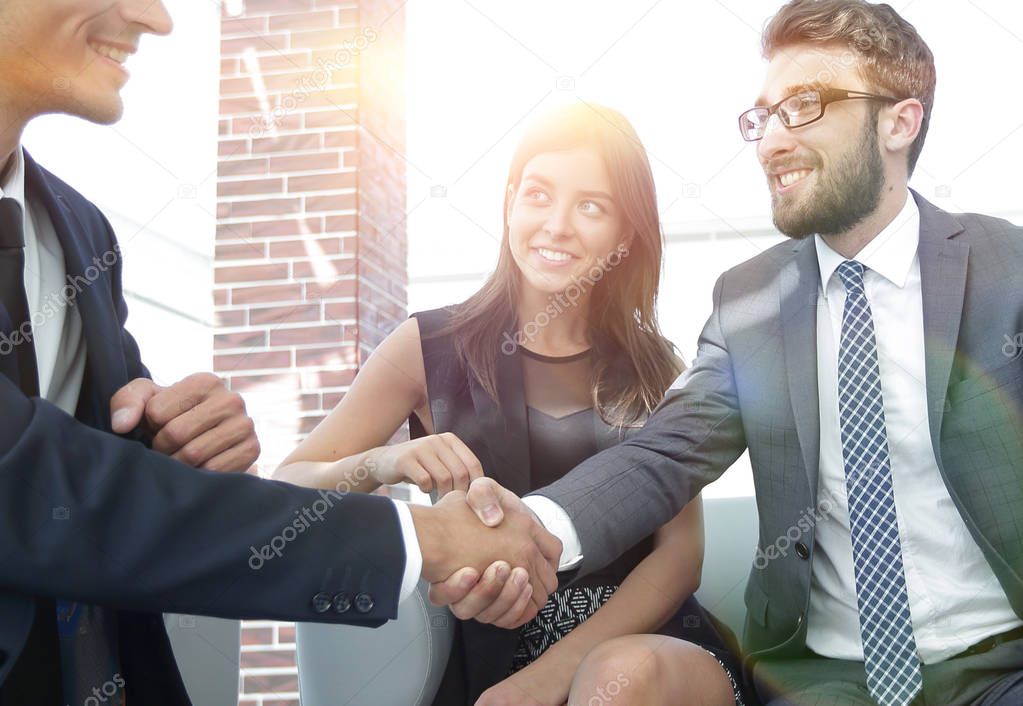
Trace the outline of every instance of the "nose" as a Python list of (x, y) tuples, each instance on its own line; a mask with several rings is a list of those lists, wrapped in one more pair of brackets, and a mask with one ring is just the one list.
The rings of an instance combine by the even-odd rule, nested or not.
[(163, 36), (169, 34), (173, 28), (173, 22), (166, 8), (161, 0), (129, 0), (124, 7), (123, 13), (127, 21), (142, 26), (144, 32)]
[(566, 207), (554, 207), (550, 209), (547, 219), (544, 224), (544, 231), (552, 238), (559, 239), (568, 237), (573, 233), (572, 214), (570, 209)]
[(784, 126), (776, 113), (768, 119), (763, 136), (757, 146), (758, 155), (762, 163), (767, 162), (783, 153), (794, 150), (795, 144), (791, 130)]

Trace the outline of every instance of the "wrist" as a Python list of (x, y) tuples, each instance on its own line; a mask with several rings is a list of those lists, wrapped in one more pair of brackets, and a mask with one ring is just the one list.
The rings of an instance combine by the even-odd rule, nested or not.
[(422, 578), (431, 583), (437, 583), (447, 578), (450, 573), (445, 574), (442, 568), (447, 562), (445, 549), (446, 545), (442, 537), (443, 531), (443, 524), (438, 516), (438, 507), (409, 504), (411, 513), (422, 556)]
[(386, 450), (386, 446), (381, 446), (370, 449), (362, 454), (358, 460), (358, 468), (362, 469), (365, 482), (373, 485), (377, 487), (386, 483), (381, 478), (381, 474), (383, 467), (381, 461), (382, 453)]

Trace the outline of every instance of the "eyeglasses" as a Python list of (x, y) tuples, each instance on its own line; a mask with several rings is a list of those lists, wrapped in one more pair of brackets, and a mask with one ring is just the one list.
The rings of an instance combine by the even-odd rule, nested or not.
[(751, 142), (760, 140), (764, 135), (771, 115), (777, 114), (782, 124), (788, 128), (800, 127), (814, 122), (823, 117), (827, 105), (839, 101), (855, 99), (871, 99), (897, 103), (901, 99), (856, 91), (851, 91), (840, 89), (806, 89), (793, 94), (769, 107), (758, 106), (748, 110), (739, 116), (739, 126), (743, 139)]

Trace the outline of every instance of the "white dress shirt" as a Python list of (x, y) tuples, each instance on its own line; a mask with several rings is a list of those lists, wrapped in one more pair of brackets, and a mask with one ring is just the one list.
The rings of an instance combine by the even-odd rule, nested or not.
[[(80, 314), (72, 301), (63, 295), (67, 281), (63, 251), (51, 220), (45, 208), (35, 202), (28, 202), (26, 208), (24, 152), (19, 145), (6, 166), (0, 165), (0, 197), (13, 198), (21, 205), (24, 217), (25, 253), (25, 288), (31, 321), (41, 397), (74, 416), (85, 372), (86, 350)], [(406, 564), (400, 595), (402, 600), (415, 590), (421, 573), (422, 559), (410, 510), (403, 502), (392, 501), (396, 508), (406, 546)]]
[[(868, 268), (863, 279), (875, 326), (896, 507), (911, 615), (919, 654), (924, 664), (941, 661), (988, 637), (1023, 625), (1012, 609), (1005, 593), (954, 505), (939, 472), (930, 439), (925, 382), (925, 356), (920, 269), (917, 254), (921, 214), (908, 190), (905, 205), (897, 217), (855, 257)], [(820, 477), (818, 501), (831, 500), (835, 509), (817, 524), (806, 641), (809, 648), (826, 657), (863, 661), (855, 587), (847, 499), (838, 418), (836, 363), (846, 289), (834, 271), (844, 259), (817, 236), (815, 240), (822, 281), (817, 309), (819, 406), (820, 410)], [(550, 531), (563, 541), (564, 557), (577, 555), (582, 547), (567, 511), (547, 498), (532, 496), (527, 499)]]
[(61, 246), (54, 227), (45, 208), (33, 202), (26, 203), (25, 184), (25, 162), (23, 150), (19, 147), (12, 155), (0, 185), (0, 197), (14, 198), (21, 206), (24, 218), (25, 254), (24, 276), (27, 300), (32, 326), (34, 348), (37, 362), (40, 396), (69, 414), (74, 415), (84, 374), (86, 357), (81, 318), (76, 308), (63, 295), (66, 279), (65, 263)]
[[(941, 477), (931, 442), (926, 394), (925, 351), (920, 267), (918, 255), (920, 216), (916, 202), (909, 193), (900, 214), (854, 258), (865, 266), (864, 286), (874, 322), (896, 508), (910, 609), (919, 655), (924, 664), (942, 661), (987, 637), (1023, 625), (956, 508)], [(821, 278), (817, 319), (817, 365), (820, 417), (820, 450), (818, 504), (829, 499), (835, 508), (817, 523), (807, 626), (807, 647), (826, 657), (863, 661), (855, 585), (844, 466), (838, 414), (838, 351), (846, 293), (841, 279), (833, 274), (844, 259), (817, 236), (815, 242)]]

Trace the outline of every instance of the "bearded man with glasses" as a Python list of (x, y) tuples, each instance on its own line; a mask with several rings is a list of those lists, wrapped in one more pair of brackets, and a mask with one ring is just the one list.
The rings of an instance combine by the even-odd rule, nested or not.
[[(1007, 344), (1023, 327), (1023, 229), (986, 215), (945, 213), (908, 188), (929, 124), (936, 83), (933, 55), (914, 28), (887, 5), (851, 0), (792, 0), (766, 26), (762, 45), (769, 67), (760, 97), (738, 120), (742, 138), (755, 143), (771, 196), (774, 224), (791, 239), (722, 274), (714, 288), (714, 306), (692, 366), (675, 382), (642, 430), (624, 443), (600, 453), (526, 500), (564, 545), (566, 561), (580, 577), (606, 564), (666, 521), (749, 449), (759, 510), (760, 542), (746, 587), (745, 672), (762, 701), (772, 706), (822, 704), (1019, 706), (1023, 701), (1023, 354)], [(636, 635), (599, 647), (583, 663), (569, 701), (582, 704), (618, 673), (630, 677), (615, 704), (679, 704), (688, 687), (675, 647), (653, 636)], [(434, 591), (458, 603), (460, 614), (476, 615), (487, 600), (481, 589), (463, 594), (444, 584)], [(490, 479), (479, 479), (470, 490), (482, 506)]]

